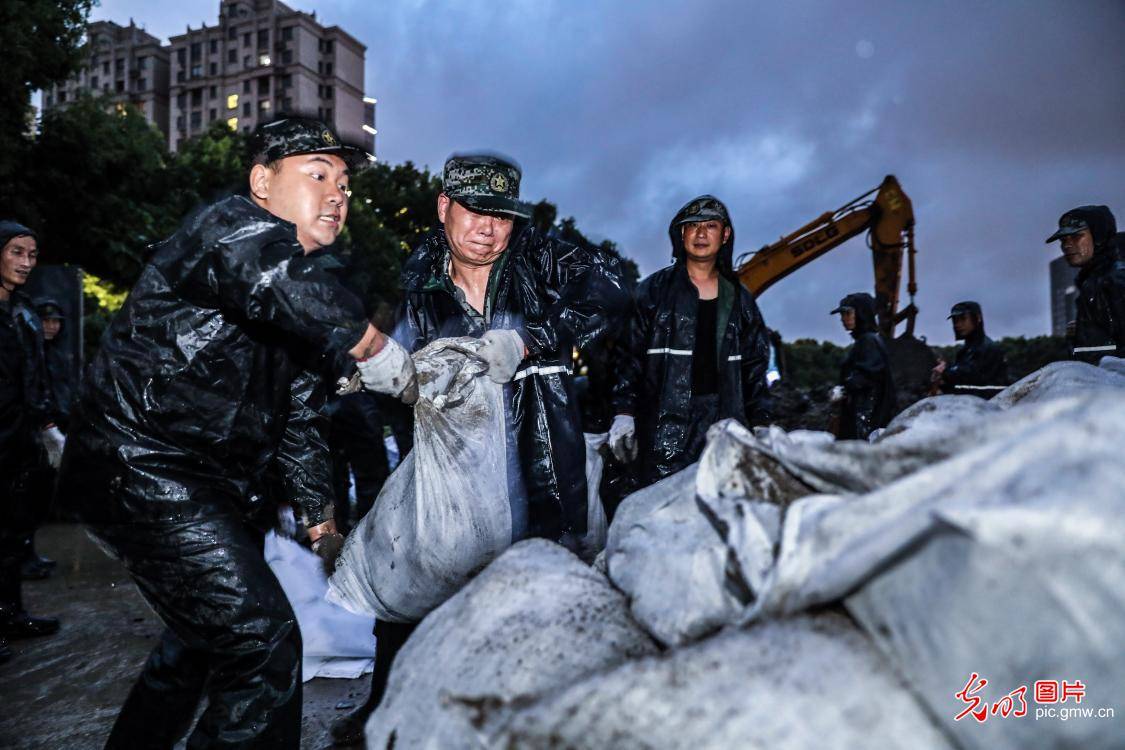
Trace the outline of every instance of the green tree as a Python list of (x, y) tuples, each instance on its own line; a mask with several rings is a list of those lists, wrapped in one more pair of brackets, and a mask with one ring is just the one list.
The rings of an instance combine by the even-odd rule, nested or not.
[(3, 61), (0, 65), (0, 205), (11, 207), (21, 188), (20, 170), (21, 156), (26, 147), (30, 131), (31, 93), (68, 77), (77, 69), (83, 54), (82, 43), (87, 18), (94, 0), (6, 0), (0, 4), (0, 28), (4, 29)]

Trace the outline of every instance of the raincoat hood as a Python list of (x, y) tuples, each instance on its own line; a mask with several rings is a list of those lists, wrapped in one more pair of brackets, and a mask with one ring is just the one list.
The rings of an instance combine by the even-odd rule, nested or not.
[(856, 322), (855, 329), (850, 333), (854, 338), (865, 333), (872, 333), (878, 330), (877, 325), (876, 306), (875, 299), (868, 293), (852, 293), (841, 299), (838, 307), (829, 314), (834, 314), (842, 308), (850, 308), (854, 310), (856, 315)]
[(720, 273), (728, 277), (733, 277), (733, 250), (735, 239), (734, 227), (730, 220), (728, 209), (719, 199), (711, 195), (701, 195), (685, 204), (676, 214), (670, 223), (669, 234), (672, 245), (673, 260), (677, 263), (684, 262), (686, 255), (682, 234), (682, 224), (713, 220), (720, 220), (731, 229), (729, 237), (719, 250), (717, 263)]
[(1106, 205), (1085, 205), (1067, 211), (1059, 220), (1059, 229), (1045, 241), (1049, 243), (1085, 229), (1090, 229), (1096, 253), (1100, 254), (1114, 249), (1114, 240), (1117, 230), (1115, 217)]
[(7, 242), (13, 238), (21, 236), (30, 236), (37, 239), (37, 234), (29, 228), (17, 222), (9, 220), (0, 220), (0, 248), (7, 244)]

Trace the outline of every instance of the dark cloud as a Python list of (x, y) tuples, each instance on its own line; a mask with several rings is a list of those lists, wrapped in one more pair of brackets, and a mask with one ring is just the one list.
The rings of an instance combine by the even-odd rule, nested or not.
[[(589, 233), (614, 239), (650, 273), (668, 259), (667, 222), (678, 207), (697, 193), (714, 192), (731, 206), (741, 251), (756, 249), (896, 174), (913, 201), (917, 220), (920, 332), (941, 343), (951, 339), (944, 317), (953, 300), (976, 297), (983, 303), (993, 335), (1038, 335), (1049, 330), (1047, 263), (1054, 251), (1042, 244), (1062, 210), (1081, 203), (1107, 203), (1125, 220), (1125, 46), (1120, 43), (1125, 7), (1121, 2), (922, 3), (626, 3), (532, 0), (505, 3), (335, 1), (316, 6), (304, 1), (294, 4), (344, 28), (367, 44), (367, 91), (378, 98), (379, 157), (438, 167), (450, 152), (480, 147), (510, 153), (524, 165), (526, 195), (551, 198)], [(858, 238), (775, 286), (760, 300), (768, 322), (788, 337), (845, 338), (827, 312), (845, 292), (871, 287), (870, 256)], [(163, 5), (105, 0), (94, 16), (126, 21), (130, 14), (164, 37), (216, 17), (214, 0)]]

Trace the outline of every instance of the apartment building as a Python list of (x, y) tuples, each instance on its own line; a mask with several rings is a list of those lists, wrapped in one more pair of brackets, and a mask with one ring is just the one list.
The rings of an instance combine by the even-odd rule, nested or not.
[(144, 113), (145, 117), (167, 135), (169, 131), (169, 51), (161, 45), (159, 39), (136, 26), (132, 19), (127, 27), (106, 20), (90, 23), (87, 30), (88, 57), (76, 75), (43, 91), (43, 108), (66, 107), (84, 94), (107, 96), (116, 106), (131, 104)]
[(214, 121), (223, 121), (232, 128), (247, 132), (281, 112), (312, 114), (332, 124), (344, 140), (365, 146), (368, 151), (374, 153), (373, 100), (363, 98), (365, 46), (338, 26), (325, 27), (317, 22), (315, 13), (296, 11), (276, 0), (221, 0), (219, 23), (170, 37), (169, 148), (175, 151), (181, 142), (202, 132)]

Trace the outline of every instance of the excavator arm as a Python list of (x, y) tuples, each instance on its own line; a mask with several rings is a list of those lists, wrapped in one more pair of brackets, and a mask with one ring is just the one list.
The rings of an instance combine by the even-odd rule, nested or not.
[[(912, 337), (917, 310), (913, 301), (917, 288), (915, 275), (914, 220), (912, 205), (893, 175), (887, 175), (880, 186), (860, 196), (834, 212), (827, 212), (794, 232), (750, 255), (739, 259), (737, 271), (742, 284), (756, 296), (798, 269), (866, 230), (873, 261), (880, 331), (889, 338), (893, 338), (894, 327), (903, 320), (907, 321), (906, 334)], [(908, 291), (910, 304), (898, 311), (904, 251), (908, 259)]]

